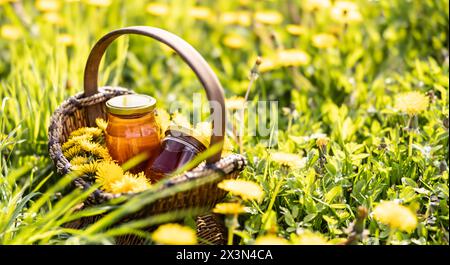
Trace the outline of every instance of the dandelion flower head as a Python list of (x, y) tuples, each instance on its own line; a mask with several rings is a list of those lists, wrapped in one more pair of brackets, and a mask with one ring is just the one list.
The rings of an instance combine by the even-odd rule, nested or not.
[(246, 44), (246, 40), (241, 36), (237, 34), (228, 34), (230, 35), (226, 35), (223, 40), (223, 44), (227, 47), (231, 48), (232, 49), (239, 49), (243, 48)]
[(333, 47), (337, 42), (337, 40), (335, 36), (331, 34), (325, 33), (321, 33), (314, 35), (312, 38), (312, 42), (313, 46), (318, 47), (316, 48), (323, 49)]
[(283, 66), (296, 66), (305, 65), (309, 63), (310, 59), (309, 55), (305, 52), (301, 50), (297, 49), (287, 49), (285, 50), (280, 50), (278, 53), (278, 62)]
[(97, 170), (96, 181), (102, 186), (104, 190), (111, 191), (112, 189), (112, 184), (117, 181), (121, 180), (124, 176), (124, 172), (122, 168), (117, 164), (112, 161), (105, 161), (98, 164)]
[(330, 7), (331, 5), (330, 0), (307, 0), (304, 2), (304, 6), (305, 10), (310, 11), (315, 11), (325, 9)]
[(57, 0), (37, 0), (35, 4), (37, 10), (44, 12), (55, 12), (59, 10), (61, 6), (59, 1)]
[(334, 4), (334, 5), (331, 10), (331, 17), (336, 21), (340, 23), (347, 24), (357, 23), (361, 21), (362, 21), (362, 16), (357, 5), (355, 3), (346, 1), (339, 1)]
[(104, 131), (106, 131), (107, 126), (108, 124), (105, 120), (101, 118), (97, 118), (95, 121), (98, 128), (99, 128)]
[(88, 158), (83, 156), (77, 156), (73, 157), (70, 161), (70, 164), (73, 165), (79, 165), (84, 164), (88, 162)]
[(191, 128), (192, 126), (190, 122), (184, 115), (179, 112), (176, 112), (172, 114), (172, 122), (174, 125), (183, 127), (187, 128)]
[(413, 92), (409, 92), (403, 93), (399, 95), (395, 98), (395, 108), (402, 112), (407, 114), (410, 115), (416, 115), (426, 110), (429, 104), (429, 99), (423, 94), (419, 92), (415, 91)]
[(307, 31), (308, 30), (304, 27), (300, 25), (292, 24), (288, 24), (286, 27), (287, 32), (292, 35), (297, 36), (305, 34)]
[(168, 15), (169, 11), (169, 7), (165, 4), (159, 3), (149, 3), (146, 7), (146, 12), (154, 16), (164, 16)]
[(235, 215), (246, 212), (244, 206), (239, 203), (231, 202), (227, 203), (220, 203), (216, 204), (214, 209), (213, 210), (214, 213), (222, 214), (227, 215)]
[(266, 10), (264, 11), (257, 11), (255, 14), (255, 20), (263, 24), (272, 25), (277, 25), (282, 23), (283, 19), (283, 18), (282, 14), (276, 11)]
[(14, 41), (20, 39), (23, 35), (22, 29), (19, 27), (14, 25), (10, 25), (8, 24), (0, 27), (0, 37), (5, 39), (8, 40)]
[(149, 188), (150, 184), (147, 179), (143, 173), (136, 175), (128, 173), (125, 173), (122, 178), (112, 183), (111, 182), (110, 188), (111, 186), (110, 192), (115, 193), (113, 194), (126, 193), (135, 193), (143, 191)]
[(233, 96), (233, 97), (226, 99), (225, 104), (227, 109), (232, 110), (237, 110), (242, 109), (246, 107), (246, 102), (244, 98), (242, 97), (237, 96)]
[(202, 21), (206, 21), (212, 18), (212, 14), (211, 10), (207, 7), (203, 7), (197, 6), (198, 7), (193, 7), (188, 10), (188, 12), (189, 16), (195, 19)]
[(327, 137), (319, 137), (321, 138), (317, 138), (316, 141), (316, 145), (319, 147), (323, 147), (327, 145), (329, 141), (329, 138)]
[(170, 116), (168, 112), (164, 109), (160, 108), (158, 108), (156, 118), (159, 124), (160, 124), (161, 132), (163, 133), (166, 131), (170, 124)]
[(243, 180), (222, 180), (218, 185), (218, 187), (229, 192), (234, 195), (240, 196), (242, 199), (247, 200), (254, 200), (259, 201), (263, 198), (264, 194), (264, 192), (260, 186), (256, 183), (251, 181)]
[(220, 17), (220, 22), (224, 24), (225, 25), (232, 25), (234, 24), (242, 26), (248, 26), (251, 24), (251, 20), (250, 13), (245, 11), (240, 11), (236, 12), (224, 12)]
[(279, 164), (288, 166), (294, 168), (302, 168), (305, 166), (306, 160), (305, 162), (306, 159), (296, 154), (289, 153), (283, 152), (274, 152), (269, 156), (271, 156), (271, 160)]
[(404, 206), (400, 205), (393, 201), (386, 201), (382, 202), (375, 207), (372, 214), (376, 220), (394, 229), (398, 229), (402, 231), (408, 232), (412, 232), (416, 228), (417, 224), (417, 219), (415, 214), (408, 208)]
[(86, 4), (97, 7), (106, 7), (110, 5), (111, 4), (111, 0), (86, 0)]
[(288, 245), (289, 243), (286, 239), (279, 237), (275, 235), (270, 234), (268, 235), (260, 236), (257, 238), (256, 239), (254, 244), (257, 245)]
[(291, 239), (294, 244), (301, 245), (328, 245), (330, 244), (326, 238), (322, 235), (321, 234), (312, 232), (312, 231), (307, 230), (298, 235), (293, 236)]
[(47, 22), (54, 25), (61, 25), (64, 23), (64, 19), (63, 18), (59, 13), (55, 12), (47, 12), (43, 14), (43, 19)]
[(188, 227), (177, 224), (165, 224), (160, 226), (154, 231), (152, 235), (152, 239), (159, 244), (172, 245), (193, 245), (197, 243), (196, 232), (192, 229)]

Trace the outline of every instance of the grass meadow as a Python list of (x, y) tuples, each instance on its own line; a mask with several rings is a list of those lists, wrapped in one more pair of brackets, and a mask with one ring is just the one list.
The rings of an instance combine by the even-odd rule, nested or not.
[[(257, 184), (265, 194), (260, 202), (238, 199), (244, 210), (225, 215), (228, 228), (228, 243), (241, 244), (361, 244), (365, 245), (408, 244), (422, 245), (449, 244), (449, 148), (449, 21), (448, 0), (285, 0), (281, 1), (219, 0), (148, 1), (102, 0), (56, 1), (0, 0), (0, 244), (114, 244), (116, 235), (134, 234), (147, 238), (149, 244), (172, 242), (157, 239), (180, 231), (188, 233), (194, 229), (190, 211), (158, 215), (141, 222), (135, 220), (117, 227), (110, 227), (117, 219), (141, 208), (154, 198), (148, 196), (141, 200), (116, 201), (78, 211), (74, 210), (93, 190), (74, 190), (70, 188), (71, 176), (58, 176), (48, 153), (48, 127), (52, 113), (68, 97), (83, 91), (83, 72), (89, 51), (97, 40), (108, 32), (125, 26), (144, 25), (163, 28), (180, 36), (199, 51), (216, 73), (224, 89), (231, 128), (248, 124), (251, 117), (239, 114), (243, 106), (256, 107), (261, 100), (278, 102), (275, 110), (276, 127), (269, 127), (271, 134), (265, 135), (244, 133), (237, 138), (235, 130), (227, 130), (231, 150), (247, 157), (248, 165), (238, 178)], [(171, 51), (154, 41), (137, 36), (118, 39), (109, 49), (101, 65), (99, 84), (120, 86), (157, 97), (159, 108), (165, 108), (175, 101), (182, 102), (186, 112), (192, 109), (192, 94), (202, 91), (201, 85), (187, 65)], [(106, 217), (84, 229), (68, 229), (64, 224), (82, 217), (107, 213)], [(171, 222), (177, 218), (184, 218), (184, 227), (167, 227), (157, 236), (143, 227)], [(229, 194), (225, 201), (236, 202), (236, 198)]]

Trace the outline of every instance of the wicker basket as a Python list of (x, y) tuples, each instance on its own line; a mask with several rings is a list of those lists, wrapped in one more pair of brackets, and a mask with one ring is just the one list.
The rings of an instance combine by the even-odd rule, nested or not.
[[(171, 47), (190, 67), (195, 73), (205, 89), (209, 102), (213, 101), (219, 104), (221, 111), (211, 111), (212, 120), (219, 123), (220, 128), (218, 133), (214, 129), (211, 138), (211, 145), (218, 144), (222, 149), (225, 127), (225, 109), (223, 91), (217, 77), (207, 63), (197, 51), (186, 42), (177, 36), (164, 30), (152, 27), (139, 26), (119, 29), (107, 34), (98, 41), (89, 54), (84, 75), (84, 92), (71, 97), (65, 101), (57, 108), (52, 116), (49, 128), (49, 152), (59, 174), (63, 175), (71, 171), (71, 164), (63, 155), (61, 146), (68, 138), (71, 132), (81, 127), (88, 126), (95, 126), (95, 119), (99, 117), (106, 119), (104, 104), (108, 99), (120, 95), (133, 93), (132, 91), (118, 87), (106, 87), (98, 88), (97, 83), (99, 65), (105, 51), (111, 42), (121, 35), (132, 34), (147, 36), (157, 40)], [(193, 188), (159, 200), (146, 206), (138, 212), (125, 219), (143, 218), (160, 213), (193, 207), (203, 207), (210, 209), (225, 196), (225, 192), (217, 188), (217, 182), (227, 178), (235, 178), (245, 166), (246, 162), (242, 155), (234, 154), (221, 158), (221, 150), (212, 156), (202, 165), (181, 175), (172, 178), (164, 182), (159, 191), (178, 184), (201, 180), (208, 180), (214, 176), (213, 181), (205, 181)], [(224, 243), (223, 225), (217, 216), (210, 214), (197, 217), (197, 228), (198, 236), (216, 244)], [(85, 207), (102, 203), (119, 196), (133, 196), (133, 194), (124, 194), (120, 195), (107, 193), (101, 190), (95, 190), (84, 203)], [(68, 226), (80, 228), (97, 220), (99, 216), (79, 220)], [(76, 188), (87, 189), (91, 184), (88, 179), (82, 177), (75, 179), (74, 184)], [(116, 242), (120, 244), (139, 244), (143, 242), (134, 237), (121, 237)]]

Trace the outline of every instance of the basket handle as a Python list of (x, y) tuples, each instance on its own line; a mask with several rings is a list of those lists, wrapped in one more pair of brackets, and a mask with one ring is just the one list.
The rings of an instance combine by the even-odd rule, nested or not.
[[(207, 163), (214, 163), (220, 159), (222, 150), (225, 130), (225, 107), (223, 91), (222, 87), (216, 75), (201, 55), (188, 43), (179, 37), (167, 31), (158, 28), (145, 26), (134, 26), (115, 30), (103, 36), (95, 45), (92, 49), (87, 60), (84, 75), (84, 92), (85, 96), (91, 96), (98, 93), (98, 75), (99, 65), (107, 47), (117, 38), (122, 35), (133, 34), (148, 36), (167, 45), (177, 52), (195, 73), (206, 91), (207, 97), (210, 103), (210, 108), (213, 124), (213, 128), (210, 143), (211, 146), (216, 144), (220, 146), (219, 151), (207, 159)], [(87, 111), (89, 124), (94, 126), (96, 118), (102, 113), (102, 104), (96, 104), (88, 107)], [(210, 102), (220, 105), (213, 108)]]

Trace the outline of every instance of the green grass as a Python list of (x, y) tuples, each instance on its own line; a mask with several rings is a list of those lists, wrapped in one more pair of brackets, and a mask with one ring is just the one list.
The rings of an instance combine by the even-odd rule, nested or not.
[[(267, 137), (243, 136), (243, 151), (250, 163), (240, 178), (256, 181), (263, 187), (266, 196), (260, 205), (248, 203), (248, 213), (240, 216), (235, 241), (244, 244), (251, 244), (258, 235), (276, 231), (277, 235), (288, 238), (307, 229), (320, 233), (330, 240), (348, 237), (347, 228), (355, 221), (357, 208), (364, 205), (370, 213), (381, 200), (396, 200), (412, 209), (417, 215), (419, 224), (412, 233), (392, 231), (369, 215), (363, 225), (369, 234), (359, 244), (449, 244), (448, 134), (449, 60), (448, 32), (449, 18), (447, 0), (427, 0), (357, 1), (363, 20), (359, 23), (345, 26), (332, 21), (327, 10), (307, 12), (305, 1), (249, 1), (248, 5), (239, 4), (246, 1), (200, 1), (202, 6), (208, 6), (214, 14), (241, 9), (253, 12), (260, 10), (276, 10), (283, 15), (283, 24), (270, 26), (244, 26), (194, 20), (185, 11), (197, 1), (167, 1), (172, 15), (160, 17), (145, 13), (146, 1), (116, 1), (107, 7), (96, 7), (83, 3), (65, 3), (58, 12), (64, 22), (58, 26), (45, 21), (43, 12), (37, 10), (33, 1), (23, 1), (23, 11), (0, 0), (0, 26), (13, 25), (21, 30), (21, 36), (16, 41), (0, 35), (0, 244), (61, 244), (114, 243), (113, 235), (133, 233), (148, 237), (141, 229), (145, 225), (165, 222), (180, 216), (156, 216), (143, 223), (138, 221), (113, 229), (106, 229), (111, 223), (127, 213), (117, 202), (74, 213), (72, 208), (85, 199), (89, 192), (71, 191), (66, 187), (73, 176), (60, 177), (56, 174), (47, 149), (47, 129), (52, 113), (64, 99), (82, 90), (84, 67), (90, 48), (103, 34), (123, 26), (146, 25), (164, 28), (180, 36), (194, 46), (205, 58), (217, 74), (228, 96), (245, 96), (250, 70), (257, 56), (268, 57), (279, 47), (301, 49), (311, 57), (310, 64), (260, 73), (249, 94), (250, 106), (255, 106), (259, 100), (277, 100), (279, 109), (277, 143), (269, 149), (262, 143)], [(163, 49), (154, 41), (136, 36), (118, 39), (108, 51), (101, 68), (100, 85), (118, 85), (155, 96), (160, 107), (167, 107), (175, 98), (191, 109), (192, 94), (201, 90), (201, 85), (187, 66), (177, 57)], [(418, 115), (413, 128), (417, 130), (410, 144), (408, 117), (394, 110), (395, 96), (406, 91), (419, 91), (430, 96), (429, 108)], [(292, 170), (271, 160), (268, 153), (273, 150), (297, 154), (307, 159), (304, 167)], [(107, 212), (111, 214), (84, 231), (63, 228), (64, 223), (77, 218)], [(334, 33), (339, 42), (329, 49), (318, 49), (312, 45), (312, 36), (321, 32)], [(224, 37), (231, 33), (239, 34), (245, 41), (243, 48), (233, 49), (222, 44)], [(330, 139), (325, 152), (320, 154), (313, 135), (325, 133)], [(302, 36), (292, 36), (286, 30), (286, 24), (300, 24), (307, 28)], [(57, 36), (64, 33), (74, 36), (73, 45), (65, 46), (57, 42)], [(131, 200), (127, 209), (136, 210), (155, 198), (148, 196), (145, 201)]]

